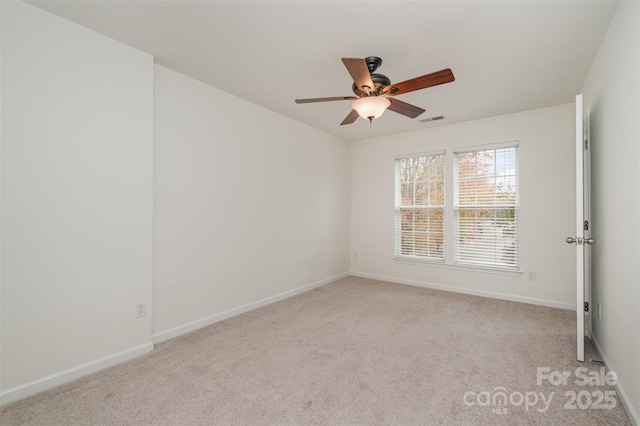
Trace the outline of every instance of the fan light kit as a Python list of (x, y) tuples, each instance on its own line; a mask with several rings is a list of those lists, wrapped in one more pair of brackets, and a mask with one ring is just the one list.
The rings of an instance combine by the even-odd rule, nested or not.
[(386, 98), (375, 96), (377, 97), (368, 97), (360, 98), (355, 101), (352, 106), (353, 110), (358, 112), (359, 116), (370, 121), (379, 117), (383, 114), (386, 109), (390, 106), (391, 102)]
[(382, 115), (386, 109), (414, 119), (426, 110), (393, 98), (394, 96), (442, 84), (453, 82), (455, 79), (451, 69), (446, 69), (392, 85), (389, 78), (381, 74), (374, 73), (383, 62), (379, 57), (368, 57), (364, 59), (356, 58), (341, 58), (344, 64), (354, 81), (352, 90), (356, 96), (349, 96), (320, 98), (296, 99), (295, 103), (308, 103), (345, 100), (355, 100), (352, 105), (352, 110), (340, 125), (352, 124), (359, 116), (371, 122)]

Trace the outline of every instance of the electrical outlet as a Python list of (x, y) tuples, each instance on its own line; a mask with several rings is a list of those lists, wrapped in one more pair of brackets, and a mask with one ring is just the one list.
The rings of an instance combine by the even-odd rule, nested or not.
[(147, 312), (146, 306), (146, 302), (142, 302), (135, 305), (135, 318), (138, 318), (145, 317)]
[(535, 281), (536, 279), (536, 272), (534, 271), (528, 271), (527, 274), (527, 279), (531, 281)]
[(602, 319), (602, 312), (601, 303), (597, 303), (597, 313), (598, 319)]

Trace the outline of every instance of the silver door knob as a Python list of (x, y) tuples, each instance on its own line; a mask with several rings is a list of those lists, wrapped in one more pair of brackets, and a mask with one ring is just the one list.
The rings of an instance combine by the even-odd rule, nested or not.
[(595, 242), (596, 241), (592, 238), (586, 238), (584, 241), (584, 243), (591, 245), (593, 245)]
[(575, 244), (577, 242), (576, 238), (572, 237), (567, 237), (566, 240), (567, 243), (570, 244)]

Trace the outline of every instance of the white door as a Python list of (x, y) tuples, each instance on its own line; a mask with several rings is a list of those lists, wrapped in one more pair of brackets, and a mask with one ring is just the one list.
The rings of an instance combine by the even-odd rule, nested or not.
[(589, 195), (590, 169), (588, 116), (584, 112), (582, 95), (576, 95), (576, 121), (575, 125), (576, 143), (576, 224), (575, 236), (566, 238), (567, 243), (576, 245), (576, 312), (577, 322), (576, 327), (577, 349), (577, 361), (584, 361), (585, 313), (585, 303), (590, 299), (590, 251), (588, 247), (595, 242), (590, 236), (591, 232), (590, 213), (590, 199)]

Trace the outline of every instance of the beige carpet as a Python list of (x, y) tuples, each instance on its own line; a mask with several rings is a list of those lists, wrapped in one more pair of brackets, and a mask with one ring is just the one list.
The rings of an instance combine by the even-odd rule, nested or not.
[[(306, 293), (230, 319), (158, 345), (151, 354), (14, 403), (0, 409), (0, 425), (167, 425), (252, 425), (317, 424), (321, 425), (504, 424), (592, 425), (624, 425), (630, 423), (617, 397), (611, 397), (613, 386), (576, 384), (575, 370), (582, 365), (595, 374), (600, 368), (599, 364), (575, 362), (575, 317), (573, 312), (350, 277)], [(537, 384), (537, 367), (549, 367), (549, 373), (567, 371), (571, 373), (566, 385)], [(592, 347), (587, 344), (586, 359), (597, 357)], [(571, 391), (579, 397), (571, 409)], [(596, 405), (600, 394), (608, 397)]]

